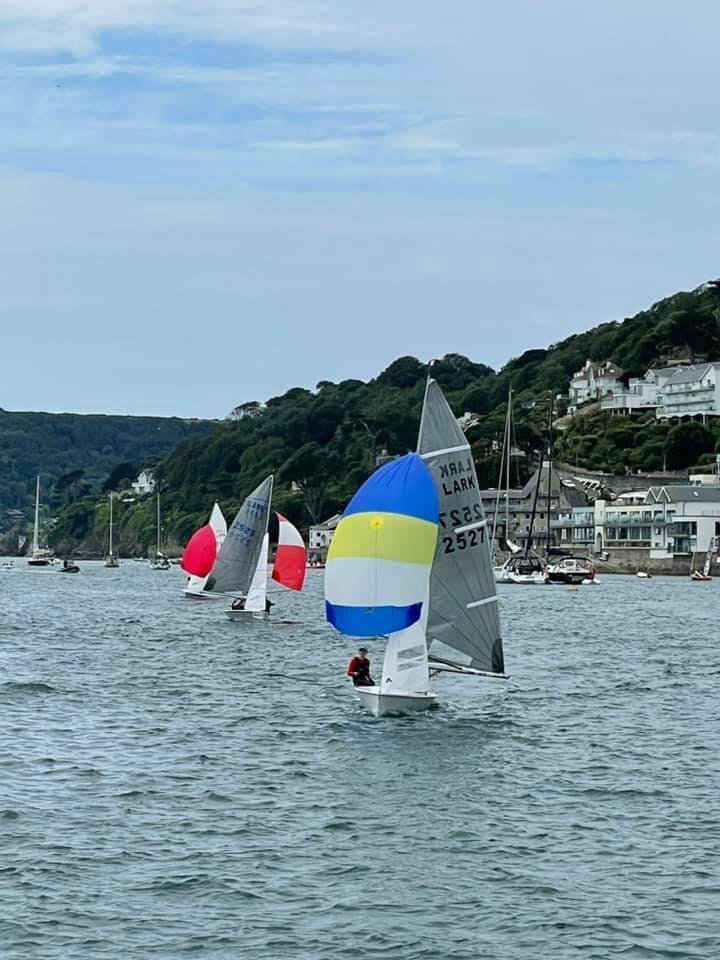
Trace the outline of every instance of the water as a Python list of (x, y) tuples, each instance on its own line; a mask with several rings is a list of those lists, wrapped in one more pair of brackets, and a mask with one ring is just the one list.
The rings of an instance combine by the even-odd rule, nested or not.
[(341, 677), (352, 648), (322, 623), (322, 574), (310, 571), (304, 597), (284, 596), (275, 609), (292, 623), (248, 626), (225, 621), (218, 604), (182, 601), (180, 571), (156, 572), (130, 561), (115, 571), (87, 563), (76, 577), (16, 564), (16, 571), (0, 574), (0, 954), (4, 960), (73, 960), (77, 958), (311, 960), (382, 957), (394, 960), (531, 960), (543, 958), (710, 958), (720, 956), (718, 697), (720, 666), (717, 621), (719, 583), (693, 584), (684, 579), (606, 577), (596, 587), (502, 587), (509, 684), (444, 677), (436, 684), (444, 706), (417, 718), (374, 720), (360, 712)]

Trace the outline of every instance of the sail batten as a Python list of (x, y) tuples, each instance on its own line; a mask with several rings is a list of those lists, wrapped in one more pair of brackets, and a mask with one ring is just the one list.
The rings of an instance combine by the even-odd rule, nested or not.
[(437, 383), (429, 378), (426, 388), (417, 451), (430, 470), (439, 500), (440, 527), (430, 581), (430, 596), (426, 637), (430, 658), (436, 649), (440, 658), (451, 664), (493, 673), (504, 673), (504, 660), (494, 577), (487, 541), (487, 523), (480, 498), (475, 468), (469, 444)]

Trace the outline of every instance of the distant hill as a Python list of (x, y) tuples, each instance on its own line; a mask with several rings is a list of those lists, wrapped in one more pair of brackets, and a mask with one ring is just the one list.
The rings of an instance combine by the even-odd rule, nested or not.
[[(209, 436), (187, 436), (156, 468), (164, 483), (165, 531), (168, 541), (180, 545), (205, 517), (216, 498), (230, 517), (254, 485), (270, 472), (276, 474), (275, 505), (303, 527), (340, 509), (386, 451), (390, 457), (415, 447), (427, 366), (412, 356), (400, 357), (373, 380), (320, 381), (314, 391), (296, 387), (262, 405), (255, 402), (238, 405), (231, 420), (217, 424)], [(612, 360), (632, 375), (641, 375), (649, 367), (678, 357), (720, 359), (719, 293), (712, 283), (693, 291), (675, 294), (631, 318), (605, 324), (544, 349), (530, 349), (497, 372), (460, 354), (447, 354), (431, 368), (457, 415), (469, 412), (480, 415), (468, 431), (482, 486), (497, 485), (508, 386), (512, 384), (517, 405), (513, 481), (523, 483), (541, 454), (546, 436), (546, 408), (535, 401), (567, 392), (570, 376), (588, 360)], [(560, 457), (581, 466), (623, 473), (628, 468), (684, 467), (712, 456), (720, 438), (720, 423), (674, 425), (649, 419), (614, 418), (603, 414), (580, 418), (557, 440)], [(91, 498), (73, 504), (61, 512), (54, 539), (59, 548), (69, 549), (81, 542), (95, 550), (103, 537), (104, 507)], [(146, 552), (154, 541), (152, 503), (130, 505), (119, 521), (125, 552)]]
[(22, 510), (28, 517), (33, 506), (36, 474), (41, 474), (43, 502), (53, 511), (71, 496), (98, 492), (112, 470), (123, 462), (138, 467), (145, 459), (164, 457), (182, 440), (207, 435), (212, 423), (172, 418), (13, 412), (0, 410), (0, 529), (8, 525), (7, 510)]

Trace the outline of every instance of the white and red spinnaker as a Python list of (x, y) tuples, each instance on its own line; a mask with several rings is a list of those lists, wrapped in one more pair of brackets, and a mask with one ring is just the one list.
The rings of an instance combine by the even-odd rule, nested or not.
[(275, 556), (272, 577), (275, 581), (292, 590), (300, 591), (303, 586), (306, 569), (306, 548), (300, 533), (289, 520), (277, 512), (279, 527), (278, 545)]

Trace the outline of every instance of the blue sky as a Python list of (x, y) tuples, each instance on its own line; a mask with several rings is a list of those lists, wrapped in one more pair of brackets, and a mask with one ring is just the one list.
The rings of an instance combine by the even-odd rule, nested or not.
[(221, 417), (237, 403), (323, 380), (373, 376), (401, 353), (428, 358), (458, 351), (497, 367), (511, 357), (609, 319), (619, 319), (678, 289), (689, 289), (720, 273), (720, 133), (718, 115), (720, 7), (712, 0), (611, 0), (595, 5), (574, 0), (447, 0), (4, 0), (0, 6), (0, 345), (0, 407)]

